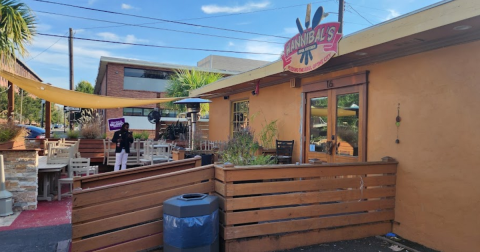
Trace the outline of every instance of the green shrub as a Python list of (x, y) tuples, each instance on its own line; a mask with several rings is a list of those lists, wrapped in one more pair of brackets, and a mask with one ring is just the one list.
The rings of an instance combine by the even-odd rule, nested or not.
[(80, 132), (79, 131), (69, 130), (67, 133), (67, 138), (70, 139), (78, 139), (80, 135)]
[(255, 155), (259, 148), (258, 142), (254, 140), (254, 135), (248, 128), (238, 132), (236, 132), (232, 138), (227, 141), (226, 147), (222, 154), (223, 162), (229, 162), (235, 165), (241, 166), (248, 165), (262, 165), (271, 164), (275, 163), (271, 156), (255, 156)]
[(57, 132), (53, 132), (53, 138), (58, 139), (62, 138), (61, 137), (61, 134)]
[(0, 142), (5, 142), (20, 139), (18, 138), (23, 138), (27, 135), (28, 131), (23, 127), (18, 126), (13, 123), (8, 122), (6, 123), (0, 124)]

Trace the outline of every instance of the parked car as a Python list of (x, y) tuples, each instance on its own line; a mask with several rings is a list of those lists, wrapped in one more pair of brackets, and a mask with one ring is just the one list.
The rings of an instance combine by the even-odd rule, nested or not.
[(45, 137), (45, 129), (39, 127), (28, 125), (17, 125), (26, 128), (29, 132), (26, 138), (31, 138), (44, 139)]

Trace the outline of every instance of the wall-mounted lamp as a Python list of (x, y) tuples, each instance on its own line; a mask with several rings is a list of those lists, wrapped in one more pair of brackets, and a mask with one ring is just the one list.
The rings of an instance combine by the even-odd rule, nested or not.
[(253, 93), (251, 94), (255, 96), (256, 94), (255, 90), (254, 89), (251, 93)]
[(228, 100), (229, 98), (229, 96), (224, 96), (224, 98), (223, 96), (224, 100)]

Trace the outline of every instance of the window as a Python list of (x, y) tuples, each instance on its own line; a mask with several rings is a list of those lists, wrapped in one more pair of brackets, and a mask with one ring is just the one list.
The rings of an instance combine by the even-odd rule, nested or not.
[(231, 116), (232, 125), (231, 130), (232, 136), (237, 132), (238, 132), (244, 129), (248, 126), (249, 103), (248, 99), (243, 101), (232, 102), (232, 118)]
[(169, 82), (170, 82), (169, 77), (172, 73), (167, 71), (143, 69), (129, 68), (124, 67), (124, 79), (123, 86), (124, 90), (135, 90), (142, 91), (161, 92), (165, 92)]
[(124, 68), (124, 76), (127, 77), (147, 78), (154, 79), (168, 79), (170, 73), (165, 71), (158, 70), (142, 69), (128, 68)]
[[(123, 111), (123, 116), (148, 116), (148, 114), (154, 109), (152, 108), (124, 108)], [(165, 110), (161, 110), (162, 114), (161, 118), (167, 117), (172, 118), (176, 118), (178, 114), (178, 111), (174, 110), (163, 109)]]

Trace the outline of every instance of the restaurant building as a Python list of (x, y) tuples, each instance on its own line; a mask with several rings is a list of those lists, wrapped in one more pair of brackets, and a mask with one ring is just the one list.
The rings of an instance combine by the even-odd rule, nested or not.
[[(269, 62), (267, 62), (212, 55), (198, 62), (197, 67), (193, 66), (171, 64), (110, 57), (101, 57), (94, 89), (94, 93), (100, 95), (117, 97), (140, 98), (164, 98), (170, 76), (177, 70), (193, 70), (219, 73), (226, 76), (238, 73), (243, 70), (252, 68), (256, 66), (262, 65)], [(132, 130), (149, 131), (153, 133), (155, 129), (155, 125), (148, 122), (147, 115), (155, 108), (155, 104), (147, 105), (140, 107), (123, 107), (120, 103), (118, 109), (107, 109), (101, 110), (105, 123), (108, 119), (117, 118), (123, 118), (129, 123)], [(186, 121), (186, 119), (178, 118), (180, 112), (172, 110), (162, 110), (162, 122), (167, 122)], [(108, 124), (106, 123), (104, 131), (109, 135), (113, 135), (113, 132), (109, 132)], [(203, 122), (208, 122), (207, 118), (200, 120)]]
[[(328, 39), (328, 33), (320, 34), (317, 41), (316, 30), (305, 29), (305, 46), (293, 46), (287, 42), (283, 59), (262, 67), (231, 76), (191, 92), (190, 97), (210, 98), (210, 140), (226, 140), (236, 132), (248, 126), (256, 132), (261, 130), (263, 121), (277, 120), (278, 140), (294, 140), (293, 162), (307, 163), (311, 158), (333, 163), (377, 161), (386, 156), (394, 157), (399, 163), (397, 175), (394, 232), (406, 238), (441, 251), (476, 251), (480, 245), (478, 228), (480, 160), (480, 134), (477, 130), (480, 120), (476, 107), (480, 93), (478, 62), (480, 58), (480, 2), (475, 0), (444, 1), (341, 38), (338, 47)], [(250, 121), (253, 114), (262, 114), (266, 119)], [(337, 27), (335, 23), (320, 24), (324, 28)], [(333, 58), (327, 57), (328, 52), (338, 50)], [(310, 64), (304, 61), (308, 56)]]

